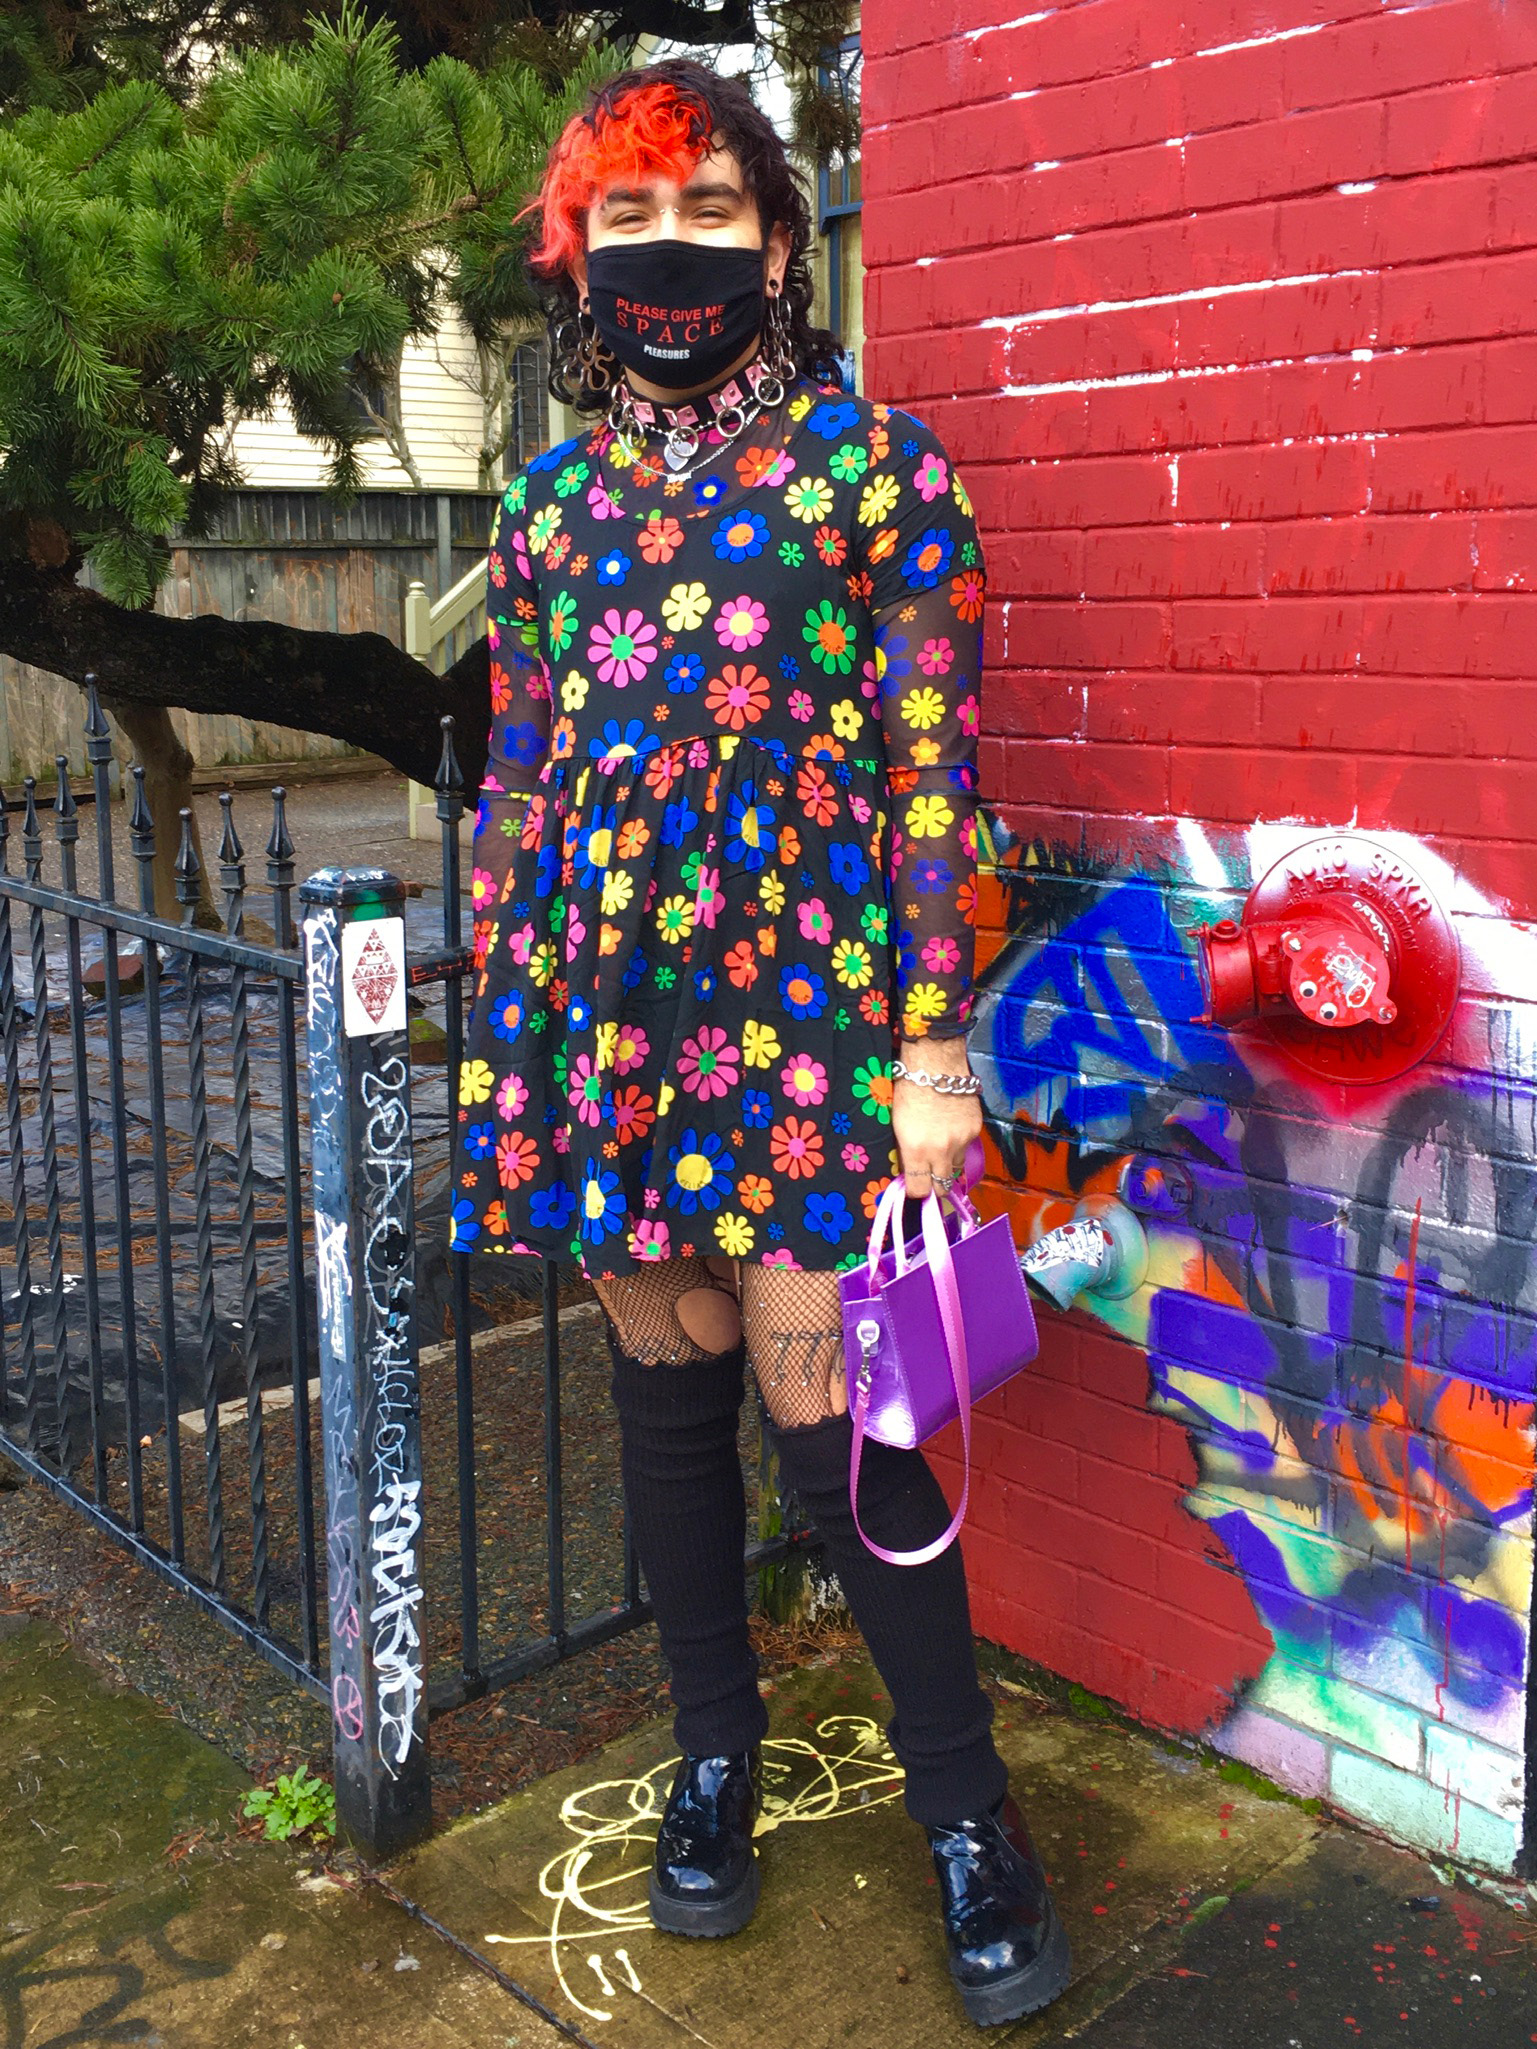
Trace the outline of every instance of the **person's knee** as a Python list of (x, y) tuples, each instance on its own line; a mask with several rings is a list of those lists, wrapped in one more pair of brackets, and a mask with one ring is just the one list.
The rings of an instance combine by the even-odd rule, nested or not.
[(782, 1476), (809, 1506), (813, 1498), (836, 1493), (839, 1488), (847, 1493), (852, 1426), (846, 1413), (803, 1425), (787, 1425), (771, 1421), (768, 1427), (770, 1438), (779, 1459)]
[(741, 1316), (735, 1299), (721, 1287), (701, 1286), (681, 1295), (673, 1306), (676, 1318), (683, 1331), (703, 1356), (710, 1357), (725, 1353), (740, 1343), (742, 1336)]
[[(882, 1532), (897, 1531), (904, 1544), (926, 1542), (949, 1521), (943, 1492), (920, 1450), (895, 1447), (867, 1437), (862, 1447), (858, 1505), (865, 1527), (885, 1541), (893, 1540)], [(771, 1440), (778, 1456), (782, 1478), (811, 1516), (823, 1526), (852, 1521), (849, 1496), (852, 1422), (846, 1414), (804, 1427), (770, 1426)], [(912, 1538), (906, 1532), (920, 1526), (926, 1534)]]
[(682, 1367), (708, 1361), (731, 1351), (741, 1342), (742, 1324), (735, 1296), (727, 1287), (714, 1285), (704, 1261), (667, 1262), (648, 1271), (618, 1280), (593, 1284), (610, 1327), (611, 1339), (628, 1358), (645, 1367)]

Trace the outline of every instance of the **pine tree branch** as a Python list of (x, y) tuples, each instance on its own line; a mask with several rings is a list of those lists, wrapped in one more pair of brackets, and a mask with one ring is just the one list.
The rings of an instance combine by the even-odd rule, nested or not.
[(210, 614), (187, 620), (127, 609), (72, 581), (67, 573), (38, 567), (0, 545), (0, 652), (77, 682), (94, 673), (103, 691), (124, 700), (206, 714), (228, 714), (323, 734), (381, 755), (404, 774), (431, 785), (441, 752), (440, 716), (450, 712), (456, 720), (455, 745), (469, 790), (477, 786), (484, 770), (489, 708), (489, 652), (483, 639), (440, 678), (380, 634), (330, 634), (262, 621), (234, 621)]
[(688, 4), (686, 0), (626, 0), (614, 10), (613, 33), (629, 38), (652, 34), (666, 40), (699, 45), (722, 45), (754, 42), (756, 37), (751, 0), (728, 0), (719, 8)]

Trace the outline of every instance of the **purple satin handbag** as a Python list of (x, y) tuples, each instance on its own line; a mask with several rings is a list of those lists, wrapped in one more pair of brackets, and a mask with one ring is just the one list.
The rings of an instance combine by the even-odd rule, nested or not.
[[(969, 1498), (971, 1405), (1022, 1369), (1036, 1354), (1038, 1343), (1030, 1301), (1006, 1217), (981, 1223), (967, 1195), (955, 1187), (946, 1192), (954, 1215), (947, 1226), (939, 1195), (932, 1192), (921, 1205), (921, 1238), (907, 1245), (900, 1234), (904, 1184), (900, 1175), (882, 1194), (875, 1213), (866, 1263), (839, 1276), (846, 1361), (853, 1367), (850, 1496), (856, 1525), (868, 1550), (889, 1563), (917, 1566), (939, 1555), (954, 1540), (964, 1522)], [(958, 1418), (962, 1430), (964, 1473), (961, 1501), (945, 1533), (913, 1551), (890, 1551), (869, 1539), (858, 1524), (857, 1490), (864, 1438), (912, 1449)]]

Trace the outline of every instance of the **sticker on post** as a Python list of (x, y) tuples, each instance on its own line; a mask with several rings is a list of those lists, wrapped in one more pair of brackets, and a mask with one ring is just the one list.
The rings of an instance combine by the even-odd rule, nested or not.
[(406, 1030), (404, 922), (399, 916), (370, 921), (345, 923), (340, 931), (344, 1028), (348, 1038)]

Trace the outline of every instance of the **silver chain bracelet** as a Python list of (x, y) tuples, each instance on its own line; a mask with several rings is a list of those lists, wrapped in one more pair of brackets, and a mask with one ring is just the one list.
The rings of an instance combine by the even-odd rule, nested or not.
[(982, 1086), (980, 1078), (973, 1074), (963, 1076), (950, 1074), (932, 1075), (924, 1071), (911, 1071), (899, 1058), (892, 1062), (892, 1074), (895, 1079), (905, 1079), (917, 1085), (929, 1088), (942, 1095), (971, 1096), (979, 1094)]

